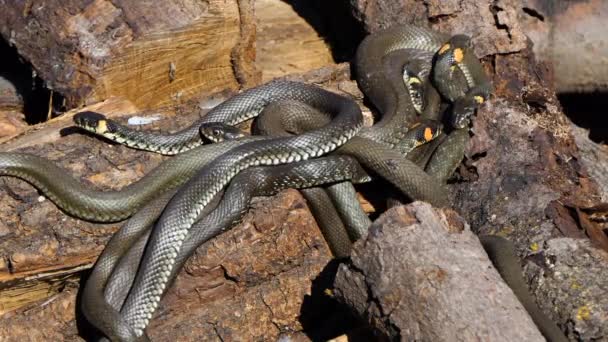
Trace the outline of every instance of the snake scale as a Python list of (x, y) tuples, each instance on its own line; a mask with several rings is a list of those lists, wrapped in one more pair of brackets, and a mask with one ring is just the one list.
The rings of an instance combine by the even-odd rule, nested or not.
[[(362, 127), (357, 106), (334, 94), (312, 87), (290, 82), (272, 82), (243, 93), (225, 102), (186, 129), (170, 135), (159, 135), (143, 132), (134, 132), (123, 126), (92, 113), (81, 113), (74, 118), (78, 125), (95, 133), (132, 147), (168, 154), (177, 154), (175, 163), (165, 162), (152, 172), (156, 177), (142, 179), (139, 184), (153, 183), (146, 194), (137, 190), (137, 183), (124, 190), (134, 192), (127, 202), (126, 197), (89, 193), (83, 204), (79, 198), (69, 197), (70, 193), (87, 191), (62, 174), (67, 195), (57, 187), (50, 186), (44, 176), (31, 174), (29, 160), (23, 161), (13, 154), (0, 155), (0, 172), (25, 179), (38, 187), (57, 204), (72, 215), (98, 221), (120, 220), (133, 214), (161, 190), (167, 192), (180, 187), (169, 201), (150, 237), (150, 246), (143, 255), (144, 264), (135, 281), (134, 291), (127, 299), (121, 316), (137, 335), (141, 335), (173, 273), (181, 252), (180, 246), (190, 240), (191, 228), (203, 210), (231, 179), (250, 167), (291, 163), (320, 156), (347, 145)], [(469, 51), (469, 39), (462, 36), (449, 37), (426, 29), (409, 26), (402, 26), (370, 36), (360, 45), (356, 61), (360, 86), (383, 116), (372, 128), (362, 130), (354, 139), (362, 138), (377, 143), (381, 152), (397, 148), (394, 160), (406, 160), (402, 166), (416, 171), (410, 177), (418, 179), (405, 187), (392, 171), (384, 175), (408, 196), (442, 204), (442, 189), (433, 178), (416, 166), (432, 161), (448, 161), (449, 168), (439, 162), (434, 170), (429, 163), (425, 170), (441, 179), (450, 175), (455, 160), (460, 161), (464, 143), (468, 137), (464, 128), (476, 107), (487, 99), (491, 89), (483, 71)], [(454, 89), (439, 89), (442, 95), (453, 103), (449, 122), (456, 129), (420, 149), (425, 152), (414, 153), (408, 161), (398, 150), (407, 133), (421, 116), (432, 117), (434, 110), (424, 109), (419, 104), (427, 101), (412, 101), (412, 91), (387, 87), (396, 74), (406, 82), (406, 68), (397, 73), (385, 73), (391, 64), (386, 56), (392, 55), (399, 62), (399, 51), (409, 49), (437, 53), (434, 72), (428, 72), (430, 62), (420, 68), (425, 75), (411, 80), (432, 78), (435, 86), (457, 84)], [(333, 116), (330, 124), (292, 137), (250, 138), (202, 147), (199, 126), (216, 122), (233, 125), (256, 116), (270, 103), (284, 100), (299, 100), (320, 111)], [(203, 148), (215, 154), (207, 159), (199, 157)], [(431, 97), (432, 91), (425, 89), (417, 93)], [(124, 339), (132, 339), (132, 331), (127, 331)], [(365, 165), (376, 172), (378, 164)], [(461, 92), (453, 96), (448, 94), (455, 89)]]

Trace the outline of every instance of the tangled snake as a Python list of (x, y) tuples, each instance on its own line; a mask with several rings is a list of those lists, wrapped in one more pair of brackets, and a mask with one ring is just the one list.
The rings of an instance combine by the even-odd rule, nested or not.
[[(319, 94), (315, 88), (288, 82), (274, 82), (246, 92), (222, 104), (187, 129), (171, 135), (160, 136), (142, 132), (135, 132), (95, 114), (83, 113), (74, 118), (79, 126), (129, 146), (167, 154), (175, 154), (196, 149), (174, 157), (180, 162), (162, 164), (155, 171), (156, 178), (144, 178), (139, 184), (152, 183), (147, 194), (139, 194), (136, 183), (132, 188), (133, 196), (125, 197), (108, 195), (100, 200), (94, 192), (83, 198), (89, 205), (79, 205), (80, 198), (69, 197), (76, 190), (64, 175), (59, 178), (69, 185), (64, 193), (48, 184), (43, 175), (33, 175), (28, 169), (28, 164), (41, 161), (20, 160), (17, 154), (0, 155), (0, 167), (4, 174), (20, 177), (42, 188), (43, 192), (70, 214), (92, 220), (105, 221), (122, 219), (132, 214), (151, 198), (150, 194), (161, 188), (166, 192), (187, 182), (170, 202), (161, 217), (151, 238), (151, 248), (145, 254), (144, 261), (157, 260), (142, 273), (143, 289), (127, 299), (133, 309), (122, 314), (139, 336), (149, 320), (170, 277), (180, 252), (180, 246), (189, 234), (190, 228), (204, 208), (235, 175), (251, 166), (281, 164), (316, 157), (336, 149), (357, 133), (360, 127), (358, 108), (330, 93)], [(453, 102), (451, 124), (457, 129), (434, 146), (428, 144), (429, 153), (421, 153), (411, 158), (420, 162), (429, 160), (431, 153), (439, 161), (461, 156), (464, 129), (473, 110), (489, 96), (489, 89), (482, 69), (468, 66), (476, 64), (466, 61), (468, 41), (459, 36), (447, 37), (425, 29), (404, 26), (382, 32), (363, 42), (357, 55), (357, 70), (366, 70), (359, 74), (359, 84), (383, 116), (378, 123), (358, 136), (394, 148), (403, 140), (416, 117), (410, 97), (411, 93), (387, 86), (387, 78), (395, 77), (381, 69), (387, 65), (381, 58), (390, 55), (398, 55), (399, 50), (410, 49), (432, 52), (438, 51), (435, 63), (436, 69), (445, 71), (431, 75), (435, 83), (466, 84), (455, 88), (462, 93), (450, 99), (449, 90), (441, 94)], [(241, 140), (203, 147), (198, 130), (201, 125), (217, 122), (232, 125), (256, 116), (270, 102), (294, 99), (302, 101), (324, 112), (335, 114), (335, 119), (330, 125), (293, 137)], [(407, 177), (411, 184), (405, 186), (400, 178), (394, 182), (406, 195), (443, 205), (442, 190), (435, 181), (412, 162), (404, 167), (415, 171)], [(207, 159), (201, 158), (202, 148), (208, 149), (212, 156)], [(177, 174), (171, 181), (161, 182), (167, 174)], [(188, 179), (202, 168), (196, 178)], [(393, 174), (388, 174), (388, 180), (395, 179)], [(446, 170), (444, 166), (438, 166), (437, 170)], [(434, 170), (427, 167), (427, 171), (436, 174)], [(188, 204), (195, 198), (195, 205)]]

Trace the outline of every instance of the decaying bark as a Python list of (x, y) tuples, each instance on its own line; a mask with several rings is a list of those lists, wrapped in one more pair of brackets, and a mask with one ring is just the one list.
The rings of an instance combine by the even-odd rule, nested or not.
[(416, 202), (409, 205), (391, 209), (374, 222), (367, 237), (357, 242), (353, 248), (350, 262), (341, 266), (336, 277), (335, 294), (339, 301), (346, 303), (373, 326), (378, 333), (388, 340), (453, 341), (543, 341), (542, 336), (515, 296), (493, 267), (477, 238), (462, 219), (451, 210), (434, 210), (428, 203)]

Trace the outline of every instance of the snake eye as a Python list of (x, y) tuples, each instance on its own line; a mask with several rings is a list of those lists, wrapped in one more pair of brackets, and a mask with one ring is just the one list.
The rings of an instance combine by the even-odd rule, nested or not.
[(222, 135), (221, 134), (221, 130), (217, 128), (216, 128), (212, 130), (212, 134), (217, 137), (218, 136)]

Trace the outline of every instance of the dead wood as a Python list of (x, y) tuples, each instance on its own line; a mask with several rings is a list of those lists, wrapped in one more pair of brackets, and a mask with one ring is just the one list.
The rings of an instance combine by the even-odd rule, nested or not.
[(461, 217), (450, 210), (435, 210), (428, 203), (416, 202), (409, 205), (391, 209), (374, 222), (367, 237), (357, 242), (353, 248), (350, 262), (341, 265), (335, 280), (335, 294), (339, 301), (346, 303), (368, 322), (384, 339), (394, 341), (471, 341), (475, 340), (494, 341), (544, 341), (542, 336), (513, 293), (493, 267), (478, 239)]

